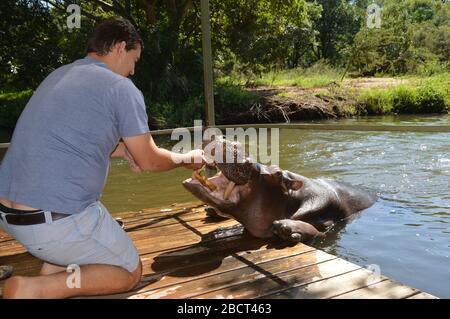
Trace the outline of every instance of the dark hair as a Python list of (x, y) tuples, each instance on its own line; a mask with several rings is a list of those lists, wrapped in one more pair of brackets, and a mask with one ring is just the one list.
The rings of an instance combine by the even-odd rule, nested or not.
[(126, 50), (136, 49), (138, 43), (143, 50), (143, 42), (139, 34), (133, 25), (128, 20), (121, 17), (114, 17), (103, 21), (97, 25), (94, 31), (89, 38), (87, 48), (87, 53), (95, 52), (99, 55), (104, 55), (108, 54), (116, 43), (124, 41), (126, 42)]

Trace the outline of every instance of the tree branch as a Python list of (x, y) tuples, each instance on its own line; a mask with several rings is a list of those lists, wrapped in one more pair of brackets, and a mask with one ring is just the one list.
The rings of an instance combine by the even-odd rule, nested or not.
[(156, 24), (157, 20), (156, 14), (155, 11), (155, 0), (142, 0), (138, 3), (140, 3), (144, 10), (146, 14), (147, 23), (151, 25), (152, 25)]
[(43, 2), (44, 2), (51, 5), (52, 6), (57, 9), (61, 11), (66, 12), (66, 8), (65, 8), (59, 4), (59, 3), (48, 0), (43, 0)]
[(137, 25), (131, 15), (127, 14), (126, 10), (120, 4), (113, 0), (114, 5), (113, 5), (102, 0), (89, 0), (99, 5), (103, 8), (103, 10), (116, 13), (116, 14), (124, 16), (128, 19), (129, 19), (132, 24), (137, 27)]
[(173, 18), (172, 25), (172, 29), (174, 30), (178, 30), (184, 17), (185, 17), (189, 9), (192, 4), (192, 0), (185, 0), (182, 4), (177, 6), (175, 14)]
[(113, 11), (117, 13), (118, 13), (116, 8), (111, 4), (101, 0), (89, 0), (92, 2), (96, 3), (102, 7), (105, 11)]

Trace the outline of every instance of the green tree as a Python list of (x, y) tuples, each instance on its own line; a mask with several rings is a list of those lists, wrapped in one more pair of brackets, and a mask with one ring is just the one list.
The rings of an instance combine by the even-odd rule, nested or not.
[(318, 33), (318, 41), (319, 45), (316, 54), (317, 60), (322, 59), (327, 59), (334, 63), (338, 63), (341, 62), (342, 52), (348, 45), (352, 44), (355, 34), (359, 31), (361, 23), (361, 18), (353, 1), (345, 0), (318, 0), (317, 3), (321, 5), (322, 9), (320, 18), (315, 21), (314, 26)]
[(45, 76), (53, 69), (55, 64), (61, 59), (61, 51), (58, 46), (60, 38), (58, 34), (53, 31), (57, 28), (53, 22), (49, 10), (42, 6), (39, 1), (23, 1), (5, 0), (0, 2), (0, 28), (1, 32), (0, 43), (0, 86), (1, 90), (22, 90), (31, 87), (36, 87)]
[[(401, 74), (409, 72), (415, 72), (431, 67), (435, 70), (448, 68), (450, 40), (450, 31), (449, 27), (450, 15), (450, 3), (433, 0), (414, 0), (398, 2), (393, 0), (386, 0), (382, 3), (382, 24), (380, 29), (363, 27), (355, 37), (355, 43), (353, 49), (354, 55), (351, 63), (357, 71), (364, 75), (373, 75), (378, 73)], [(443, 64), (439, 67), (437, 63)]]

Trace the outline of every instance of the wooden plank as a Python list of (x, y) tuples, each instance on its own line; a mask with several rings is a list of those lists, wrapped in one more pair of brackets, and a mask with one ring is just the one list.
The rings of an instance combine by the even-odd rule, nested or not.
[[(167, 252), (163, 258), (174, 258), (169, 267), (159, 267), (158, 271), (153, 274), (144, 278), (143, 283), (138, 289), (130, 293), (115, 295), (109, 297), (119, 298), (123, 298), (150, 292), (151, 294), (156, 290), (160, 290), (164, 288), (188, 283), (195, 280), (220, 275), (232, 271), (236, 271), (240, 269), (282, 259), (289, 255), (294, 256), (315, 251), (315, 248), (300, 244), (293, 247), (289, 247), (282, 249), (272, 246), (268, 248), (266, 246), (257, 250), (250, 251), (244, 250), (240, 247), (235, 247), (235, 249), (225, 249), (220, 254), (216, 254), (218, 249), (211, 250), (207, 256), (203, 253), (199, 256), (195, 249), (188, 248), (182, 251)], [(179, 266), (182, 260), (184, 265)]]
[(208, 225), (196, 228), (194, 232), (187, 229), (171, 233), (162, 233), (157, 235), (149, 233), (146, 236), (143, 231), (140, 238), (136, 238), (133, 234), (130, 234), (140, 254), (147, 254), (153, 252), (168, 250), (168, 249), (176, 247), (185, 247), (207, 241), (211, 241), (214, 239), (207, 237), (217, 229), (217, 225)]
[[(141, 256), (143, 264), (143, 278), (138, 287), (130, 293), (105, 296), (99, 298), (412, 298), (437, 298), (381, 276), (374, 281), (370, 271), (323, 252), (302, 244), (287, 247), (285, 243), (275, 239), (265, 240), (252, 237), (246, 234), (234, 235), (223, 231), (223, 227), (234, 226), (238, 224), (235, 220), (217, 220), (206, 217), (203, 204), (198, 201), (173, 205), (168, 209), (155, 208), (122, 214), (129, 235), (133, 240)], [(9, 264), (13, 266), (15, 275), (37, 275), (42, 265), (41, 261), (25, 252), (23, 247), (4, 233), (0, 233), (0, 264)], [(0, 294), (4, 282), (0, 283)]]
[(3, 243), (0, 244), (0, 258), (7, 256), (9, 256), (19, 254), (26, 252), (25, 248), (15, 240), (10, 240), (10, 241)]
[(439, 299), (439, 298), (430, 294), (424, 292), (420, 292), (406, 298), (407, 299)]
[[(168, 240), (167, 236), (162, 237), (167, 240), (164, 242), (167, 249), (180, 250), (180, 246), (186, 246), (197, 250), (202, 250), (202, 244), (208, 251), (209, 255), (220, 255), (223, 250), (228, 249), (228, 251), (239, 251), (239, 249), (259, 249), (262, 245), (266, 245), (268, 241), (264, 241), (254, 238), (253, 240), (241, 239), (238, 235), (234, 238), (225, 238), (221, 240), (209, 240), (203, 241), (196, 235), (190, 231), (185, 229), (185, 233), (173, 240)], [(33, 276), (38, 275), (42, 262), (36, 258), (30, 255), (23, 250), (22, 254), (9, 256), (0, 258), (0, 263), (5, 264), (9, 264), (13, 266), (15, 275), (22, 275)], [(154, 267), (161, 267), (162, 264), (168, 272), (171, 269), (167, 259), (162, 263), (164, 250), (161, 250), (161, 245), (140, 245), (143, 241), (138, 239), (135, 243), (141, 252), (144, 269), (144, 275), (155, 273)], [(176, 269), (189, 263), (194, 264), (204, 262), (198, 257), (209, 258), (207, 252), (190, 258), (184, 257), (177, 260), (172, 260), (173, 266), (172, 268)], [(143, 240), (145, 241), (158, 242), (158, 238), (153, 237), (149, 239)], [(186, 244), (186, 238), (194, 244), (192, 245)], [(142, 254), (142, 251), (146, 252), (150, 251), (154, 254)], [(212, 230), (218, 226), (209, 226)]]
[[(193, 224), (189, 221), (189, 218), (183, 217), (187, 222), (186, 224), (194, 229), (196, 233), (182, 224), (158, 227), (164, 230), (156, 229), (134, 231), (128, 234), (134, 239), (136, 245), (142, 256), (144, 267), (144, 276), (155, 272), (149, 266), (154, 262), (154, 258), (161, 254), (162, 251), (179, 249), (182, 246), (189, 246), (202, 244), (213, 247), (216, 242), (224, 248), (230, 247), (229, 243), (224, 245), (224, 241), (212, 241), (212, 238), (202, 237), (212, 232), (222, 225), (235, 225), (237, 221), (231, 220), (227, 220), (222, 223), (215, 223), (205, 224), (201, 221), (195, 220)], [(8, 243), (3, 243), (0, 253), (4, 256), (0, 258), (0, 263), (5, 264), (9, 264), (13, 266), (15, 275), (22, 275), (33, 276), (38, 275), (42, 262), (36, 258), (28, 254), (20, 244), (15, 241)], [(255, 244), (255, 241), (247, 241), (243, 243), (237, 239), (236, 244), (243, 248), (251, 248), (251, 243)], [(262, 243), (259, 239), (258, 247), (261, 247)], [(178, 267), (184, 263), (178, 263)], [(217, 252), (221, 251), (216, 247)], [(174, 234), (176, 239), (173, 240)]]
[(227, 299), (240, 298), (258, 298), (264, 295), (277, 292), (296, 285), (306, 284), (334, 276), (338, 274), (348, 272), (359, 268), (359, 266), (350, 263), (318, 250), (316, 250), (315, 255), (316, 262), (310, 264), (305, 267), (290, 267), (286, 265), (278, 272), (270, 276), (266, 276), (262, 275), (258, 278), (254, 278), (244, 284), (232, 284), (222, 289), (218, 289), (210, 292), (194, 296), (197, 298), (223, 298)]
[[(271, 242), (251, 237), (241, 236), (233, 236), (211, 241), (201, 242), (183, 249), (178, 246), (173, 247), (171, 250), (141, 255), (141, 259), (143, 264), (143, 276), (142, 283), (138, 288), (146, 286), (149, 281), (155, 281), (152, 279), (147, 279), (148, 276), (158, 273), (176, 272), (187, 266), (193, 266), (215, 260), (219, 261), (232, 254), (240, 253), (247, 254), (254, 250), (265, 249), (268, 245), (281, 251), (277, 245)], [(34, 276), (38, 275), (43, 262), (27, 253), (22, 254), (9, 256), (0, 258), (0, 264), (8, 264), (14, 266), (14, 275)], [(303, 246), (307, 250), (311, 249), (309, 246)], [(0, 282), (1, 287), (4, 282)]]
[(206, 207), (206, 205), (200, 201), (190, 201), (192, 202), (181, 203), (177, 203), (170, 205), (166, 207), (160, 207), (144, 209), (137, 211), (128, 211), (117, 213), (111, 213), (115, 217), (130, 218), (150, 215), (154, 215), (154, 217), (167, 216), (171, 216), (184, 211), (187, 210), (201, 209), (202, 207)]
[(335, 297), (335, 299), (399, 299), (404, 298), (418, 292), (419, 291), (415, 289), (391, 280), (387, 279), (378, 283), (361, 288)]
[(222, 260), (231, 255), (236, 254), (250, 254), (255, 251), (267, 249), (268, 246), (272, 244), (256, 238), (244, 238), (237, 236), (210, 242), (205, 242), (183, 248), (178, 247), (162, 252), (158, 252), (142, 255), (141, 257), (144, 267), (144, 273), (150, 275), (157, 273), (168, 273), (175, 272), (200, 264)]
[(234, 295), (228, 293), (234, 291), (235, 287), (241, 287), (243, 291), (251, 295), (257, 290), (265, 289), (266, 285), (262, 280), (262, 278), (278, 287), (289, 285), (293, 278), (285, 274), (293, 272), (286, 269), (303, 269), (306, 273), (316, 276), (321, 276), (314, 271), (319, 263), (337, 258), (319, 251), (313, 251), (307, 253), (293, 256), (289, 256), (269, 262), (263, 263), (256, 265), (249, 265), (243, 268), (219, 274), (214, 276), (192, 280), (181, 285), (174, 285), (154, 290), (134, 296), (133, 298), (148, 298), (152, 299), (157, 298), (191, 298), (195, 297), (206, 298), (214, 298), (218, 296), (224, 296), (227, 298)]
[[(148, 253), (154, 250), (164, 250), (173, 247), (173, 243), (177, 242), (179, 246), (184, 246), (196, 243), (200, 241), (204, 237), (221, 227), (226, 227), (236, 225), (239, 223), (234, 220), (225, 220), (221, 222), (213, 222), (205, 223), (205, 219), (195, 220), (185, 220), (181, 217), (178, 222), (161, 227), (152, 227), (135, 228), (135, 230), (128, 233), (130, 237), (135, 243), (138, 249), (142, 247), (141, 253)], [(0, 242), (0, 257), (22, 253), (26, 251), (17, 241)]]
[(305, 285), (296, 285), (293, 287), (276, 293), (263, 296), (262, 298), (267, 299), (323, 299), (346, 293), (366, 286), (370, 283), (377, 283), (388, 278), (384, 277), (374, 278), (371, 277), (372, 273), (366, 269), (360, 268), (346, 273)]
[[(120, 217), (125, 223), (125, 231), (133, 231), (132, 227), (139, 225), (145, 225), (150, 227), (154, 226), (155, 227), (178, 223), (180, 218), (185, 221), (198, 219), (207, 218), (204, 209), (205, 205), (201, 204), (199, 201), (182, 204), (178, 204), (174, 205), (170, 208), (163, 209), (161, 208), (147, 209), (137, 212), (126, 212), (117, 216), (112, 217)], [(2, 230), (0, 230), (0, 252), (2, 248), (1, 244), (12, 240), (14, 239)], [(166, 211), (166, 209), (170, 209), (172, 211)], [(211, 222), (215, 219), (210, 218)]]
[(12, 240), (12, 237), (1, 229), (0, 230), (0, 243), (3, 242), (9, 241)]
[(141, 229), (145, 229), (161, 227), (170, 225), (174, 225), (186, 222), (193, 221), (203, 222), (205, 224), (215, 224), (219, 225), (221, 221), (225, 221), (225, 219), (215, 219), (206, 217), (205, 212), (190, 212), (189, 214), (176, 216), (158, 217), (143, 217), (136, 219), (120, 219), (124, 222), (124, 226), (125, 231), (131, 233)]

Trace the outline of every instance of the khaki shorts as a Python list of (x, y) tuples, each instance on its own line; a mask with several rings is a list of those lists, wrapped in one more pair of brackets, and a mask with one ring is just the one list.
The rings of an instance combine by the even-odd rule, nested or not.
[(56, 265), (65, 266), (75, 264), (80, 266), (90, 264), (105, 264), (118, 266), (132, 272), (137, 268), (140, 260), (138, 252), (132, 241), (127, 234), (112, 217), (104, 205), (98, 201), (88, 206), (83, 212), (57, 220), (35, 225), (22, 226), (8, 224), (0, 215), (0, 226), (27, 249), (29, 253), (42, 260)]

